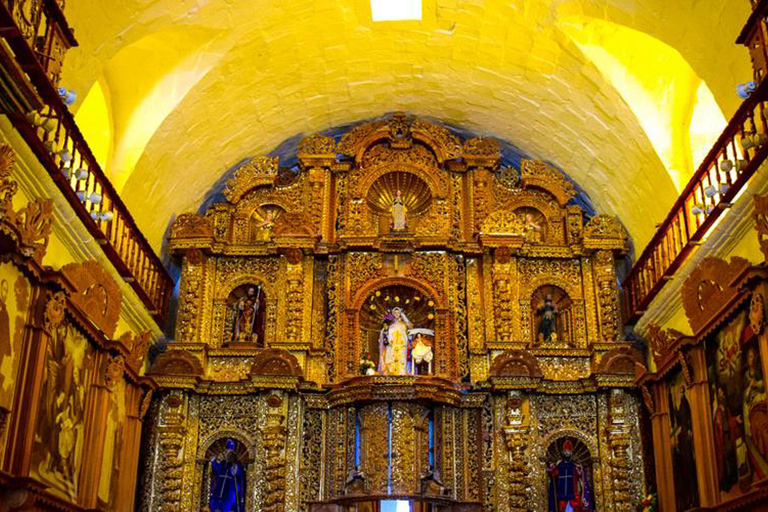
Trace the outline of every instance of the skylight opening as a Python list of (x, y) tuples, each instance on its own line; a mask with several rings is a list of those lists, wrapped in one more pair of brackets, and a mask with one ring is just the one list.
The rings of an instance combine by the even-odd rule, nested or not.
[(400, 21), (413, 20), (420, 21), (422, 18), (422, 0), (371, 0), (371, 5), (372, 19), (374, 22), (385, 21)]

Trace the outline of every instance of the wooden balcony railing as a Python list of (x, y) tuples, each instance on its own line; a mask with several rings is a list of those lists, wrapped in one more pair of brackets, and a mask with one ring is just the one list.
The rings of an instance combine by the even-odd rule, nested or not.
[(764, 80), (737, 111), (677, 200), (670, 212), (623, 282), (625, 293), (625, 316), (627, 323), (634, 323), (642, 314), (652, 300), (685, 260), (695, 246), (700, 244), (705, 235), (768, 156), (768, 126), (765, 115), (768, 97), (768, 80)]
[[(158, 322), (163, 323), (166, 317), (173, 283), (162, 263), (138, 228), (128, 210), (101, 169), (69, 111), (62, 101), (54, 85), (59, 76), (61, 61), (57, 54), (60, 34), (71, 33), (61, 12), (62, 0), (0, 0), (0, 34), (7, 42), (21, 68), (35, 87), (45, 106), (38, 112), (27, 113), (7, 112), (8, 117), (50, 175), (75, 212), (123, 278), (130, 284)], [(67, 44), (76, 44), (73, 38), (63, 37)], [(51, 44), (47, 42), (51, 37), (58, 42)]]

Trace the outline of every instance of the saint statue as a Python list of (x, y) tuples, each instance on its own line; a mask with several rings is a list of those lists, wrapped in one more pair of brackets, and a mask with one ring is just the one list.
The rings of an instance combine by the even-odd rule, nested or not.
[(242, 466), (237, 460), (235, 450), (236, 444), (234, 440), (228, 439), (226, 446), (226, 453), (223, 457), (220, 455), (210, 461), (210, 512), (243, 512), (245, 507), (244, 471)]
[(248, 287), (246, 294), (235, 302), (234, 307), (234, 312), (235, 320), (233, 330), (233, 337), (232, 341), (244, 343), (255, 343), (259, 342), (256, 330), (256, 321), (259, 308), (259, 300), (261, 291), (261, 287)]
[(390, 209), (390, 212), (392, 216), (392, 231), (404, 231), (407, 229), (406, 222), (407, 207), (404, 205), (404, 201), (400, 190), (397, 190), (396, 196)]
[(434, 356), (431, 339), (434, 339), (434, 330), (418, 328), (410, 330), (409, 334), (412, 338), (411, 347), (412, 373), (415, 375), (430, 375), (432, 372), (432, 363)]
[(552, 301), (552, 296), (548, 294), (545, 298), (544, 304), (537, 309), (537, 314), (542, 316), (538, 329), (538, 336), (540, 341), (553, 341), (553, 336), (556, 340), (557, 324), (557, 315), (559, 312), (557, 308)]
[(541, 225), (535, 221), (533, 215), (530, 213), (526, 213), (524, 217), (524, 240), (529, 243), (536, 244), (541, 243)]
[(255, 226), (256, 230), (256, 241), (267, 242), (271, 240), (272, 236), (272, 231), (274, 227), (275, 223), (276, 212), (273, 210), (268, 210), (265, 215), (262, 221)]
[(401, 308), (395, 307), (385, 316), (383, 321), (384, 325), (380, 331), (379, 344), (379, 364), (378, 370), (380, 374), (387, 375), (406, 375), (409, 345), (408, 330), (413, 326)]
[(583, 467), (572, 459), (573, 448), (570, 440), (566, 440), (563, 444), (560, 459), (554, 464), (550, 465), (547, 469), (549, 483), (548, 488), (548, 512), (588, 512), (593, 510), (589, 479)]

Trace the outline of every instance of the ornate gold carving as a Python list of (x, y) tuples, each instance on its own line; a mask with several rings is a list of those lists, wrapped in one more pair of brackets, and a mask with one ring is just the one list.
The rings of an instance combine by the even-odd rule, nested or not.
[(673, 344), (686, 335), (674, 329), (668, 329), (664, 330), (655, 324), (649, 324), (648, 329), (648, 336), (650, 343), (653, 356), (657, 364), (666, 359)]
[(213, 227), (209, 218), (196, 213), (185, 213), (178, 216), (171, 226), (171, 239), (190, 238), (212, 238), (214, 235)]
[(44, 327), (48, 332), (52, 332), (61, 322), (64, 318), (66, 303), (66, 295), (62, 292), (58, 292), (49, 297), (46, 303), (43, 321), (44, 321)]
[(655, 406), (654, 403), (653, 398), (648, 388), (645, 384), (640, 385), (640, 386), (643, 397), (644, 403), (647, 409), (650, 414), (654, 414), (655, 410)]
[(16, 212), (13, 206), (13, 197), (18, 189), (18, 185), (11, 177), (11, 171), (15, 161), (15, 154), (9, 145), (0, 145), (0, 230), (13, 238), (21, 255), (32, 259), (40, 264), (46, 251), (51, 231), (52, 215), (52, 199), (37, 199), (28, 203)]
[(120, 338), (120, 340), (130, 353), (127, 361), (130, 366), (138, 373), (143, 366), (150, 347), (153, 342), (151, 331), (146, 331), (136, 335), (130, 332), (124, 333)]
[(599, 317), (600, 329), (603, 341), (608, 342), (617, 341), (620, 337), (620, 304), (617, 290), (613, 256), (611, 252), (606, 250), (599, 250), (596, 255), (594, 268), (599, 310)]
[(682, 352), (678, 351), (677, 354), (677, 358), (682, 370), (683, 375), (685, 380), (686, 386), (690, 387), (693, 383), (693, 377), (691, 371), (685, 358)]
[(738, 257), (732, 257), (730, 262), (716, 257), (707, 257), (698, 265), (684, 282), (681, 292), (683, 305), (690, 325), (696, 335), (702, 328), (706, 327), (710, 320), (738, 294), (738, 290), (730, 286), (736, 277), (750, 266), (749, 260)]
[(286, 481), (285, 436), (286, 438), (285, 416), (280, 407), (270, 406), (273, 410), (267, 413), (267, 423), (263, 430), (263, 445), (265, 453), (265, 476), (265, 488), (263, 506), (265, 511), (283, 511), (285, 502)]
[(602, 355), (596, 368), (594, 373), (603, 374), (611, 374), (634, 375), (635, 371), (635, 364), (641, 362), (640, 354), (635, 350), (625, 347), (613, 349)]
[(522, 234), (524, 229), (523, 220), (517, 214), (507, 211), (495, 211), (488, 216), (482, 223), (480, 227), (481, 234), (520, 235), (522, 242)]
[(292, 377), (302, 377), (303, 373), (297, 359), (289, 352), (279, 349), (267, 349), (262, 351), (255, 357), (251, 370), (251, 375), (256, 376), (266, 375)]
[(491, 169), (496, 167), (501, 157), (501, 151), (499, 143), (495, 139), (485, 138), (470, 138), (465, 141), (463, 146), (462, 155), (469, 166), (474, 167)]
[(753, 217), (755, 221), (758, 239), (761, 250), (763, 253), (766, 261), (768, 261), (768, 194), (761, 196), (754, 196), (754, 202), (755, 210), (753, 214)]
[(536, 358), (527, 351), (517, 350), (508, 350), (494, 358), (490, 370), (490, 377), (542, 377), (543, 375), (538, 362)]
[(521, 169), (522, 183), (527, 187), (536, 187), (547, 191), (555, 197), (562, 207), (577, 193), (572, 183), (559, 172), (553, 169), (543, 162), (532, 160), (523, 160), (521, 163)]
[(301, 159), (320, 156), (325, 157), (331, 157), (335, 158), (336, 152), (336, 144), (333, 138), (318, 134), (314, 134), (302, 139), (298, 151), (298, 157)]
[(591, 218), (583, 230), (583, 243), (586, 248), (597, 249), (612, 249), (624, 251), (626, 247), (628, 236), (625, 229), (617, 218), (609, 215), (597, 215)]
[(765, 322), (765, 303), (763, 295), (759, 293), (754, 293), (751, 300), (750, 307), (750, 316), (749, 314), (751, 328), (755, 335), (758, 335), (762, 334)]
[(200, 315), (202, 308), (201, 301), (203, 297), (203, 288), (205, 273), (204, 258), (200, 252), (192, 251), (184, 260), (182, 266), (182, 280), (179, 296), (179, 307), (176, 326), (177, 341), (195, 341), (198, 334)]
[(200, 360), (187, 350), (173, 350), (161, 354), (155, 361), (149, 373), (156, 375), (202, 376), (204, 372)]
[(143, 421), (150, 407), (152, 402), (153, 394), (154, 393), (152, 389), (149, 389), (144, 392), (140, 405), (139, 410), (139, 419)]
[(226, 184), (224, 190), (224, 195), (229, 202), (234, 204), (239, 202), (245, 195), (249, 191), (257, 187), (267, 185), (272, 185), (277, 177), (279, 168), (279, 157), (258, 157), (243, 165), (236, 170), (233, 176)]
[(349, 277), (349, 288), (353, 291), (359, 290), (360, 286), (369, 281), (378, 277), (382, 271), (383, 265), (381, 255), (377, 253), (359, 253), (356, 252), (347, 254), (347, 274)]
[(122, 355), (118, 355), (116, 356), (108, 356), (104, 362), (104, 382), (107, 387), (113, 389), (122, 378), (124, 371), (124, 359)]
[(74, 287), (74, 293), (70, 296), (70, 300), (99, 328), (109, 337), (113, 337), (120, 316), (122, 297), (118, 285), (101, 264), (95, 261), (89, 261), (81, 263), (71, 263), (64, 266), (61, 271)]

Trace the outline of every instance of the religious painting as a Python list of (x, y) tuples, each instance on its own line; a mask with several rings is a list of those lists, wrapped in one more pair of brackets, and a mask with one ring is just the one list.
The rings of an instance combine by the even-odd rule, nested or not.
[(682, 369), (678, 368), (667, 381), (672, 460), (676, 502), (678, 511), (688, 510), (699, 506), (698, 485), (697, 479), (690, 396)]
[(549, 512), (590, 512), (595, 510), (592, 480), (592, 458), (588, 448), (583, 442), (575, 438), (565, 437), (552, 442), (548, 448), (546, 458), (547, 491)]
[(547, 224), (545, 216), (536, 208), (528, 207), (522, 207), (514, 210), (514, 214), (521, 220), (521, 224), (523, 228), (523, 234), (525, 242), (535, 245), (546, 243), (547, 239)]
[(46, 361), (41, 382), (43, 399), (39, 411), (32, 452), (31, 475), (72, 500), (77, 494), (77, 484), (82, 462), (84, 433), (84, 417), (87, 389), (93, 364), (92, 349), (87, 339), (68, 319), (64, 319), (55, 329), (46, 349)]
[(540, 345), (573, 345), (573, 322), (572, 301), (565, 291), (555, 285), (546, 285), (537, 289), (533, 294), (531, 307), (533, 312), (534, 322), (535, 344)]
[(706, 355), (715, 447), (715, 456), (721, 499), (726, 500), (748, 491), (752, 483), (768, 476), (768, 409), (757, 336), (751, 329), (746, 308), (741, 308), (732, 319), (712, 335), (706, 342)]
[(121, 378), (117, 382), (109, 395), (109, 410), (106, 420), (104, 449), (101, 464), (101, 472), (98, 491), (98, 500), (105, 509), (110, 509), (109, 505), (113, 503), (116, 497), (115, 493), (117, 489), (116, 480), (113, 475), (120, 477), (120, 463), (119, 456), (124, 427), (127, 419), (126, 402), (126, 381)]
[(12, 408), (14, 389), (19, 360), (18, 359), (23, 341), (25, 323), (28, 312), (30, 293), (30, 286), (29, 282), (22, 272), (12, 263), (7, 262), (0, 264), (0, 406), (8, 410)]
[(414, 289), (406, 286), (395, 285), (383, 288), (371, 294), (362, 306), (360, 313), (361, 339), (363, 344), (361, 361), (366, 360), (371, 361), (374, 371), (365, 373), (387, 375), (429, 375), (433, 373), (435, 304), (433, 300)]
[(266, 294), (262, 286), (257, 284), (246, 284), (238, 287), (230, 293), (226, 303), (227, 313), (224, 344), (245, 344), (265, 348), (264, 338), (266, 314)]
[(285, 211), (281, 208), (273, 205), (266, 205), (256, 209), (251, 217), (250, 226), (250, 241), (253, 243), (263, 243), (272, 241), (273, 232), (277, 219)]
[(234, 439), (225, 438), (214, 442), (206, 453), (202, 487), (203, 493), (202, 502), (208, 504), (210, 512), (244, 512), (246, 503), (246, 481), (247, 465), (249, 461), (247, 450), (242, 443)]

